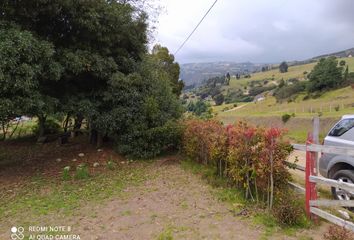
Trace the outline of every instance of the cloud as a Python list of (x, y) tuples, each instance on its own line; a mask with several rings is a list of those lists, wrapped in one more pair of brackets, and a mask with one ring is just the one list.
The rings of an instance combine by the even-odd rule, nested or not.
[[(220, 61), (225, 60), (243, 62), (247, 61), (260, 62), (279, 62), (283, 60), (297, 60), (304, 59), (321, 54), (354, 47), (354, 1), (348, 0), (301, 0), (293, 1), (271, 0), (267, 1), (261, 0), (248, 1), (244, 0), (219, 0), (208, 16), (175, 58), (181, 63), (190, 62)], [(167, 0), (162, 2), (165, 6), (167, 12), (160, 16), (156, 41), (168, 47), (172, 53), (176, 50), (196, 25), (214, 0), (196, 0), (192, 1), (182, 0)]]

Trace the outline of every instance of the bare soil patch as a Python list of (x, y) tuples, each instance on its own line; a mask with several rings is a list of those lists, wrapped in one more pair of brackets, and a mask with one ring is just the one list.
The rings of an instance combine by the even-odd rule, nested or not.
[[(99, 152), (88, 144), (78, 141), (65, 146), (58, 147), (54, 144), (35, 147), (35, 152), (30, 149), (35, 145), (23, 144), (25, 145), (1, 146), (8, 151), (24, 151), (27, 159), (19, 165), (9, 165), (0, 170), (1, 191), (2, 196), (17, 192), (16, 188), (26, 188), (26, 184), (37, 174), (61, 182), (60, 173), (63, 167), (69, 164), (78, 164), (85, 161), (91, 167), (93, 162), (101, 162), (98, 168), (89, 167), (92, 174), (99, 175), (105, 171), (104, 163), (111, 155), (119, 159), (118, 163), (122, 165), (115, 171), (128, 171), (143, 166), (146, 177), (142, 183), (125, 186), (121, 194), (112, 196), (102, 201), (86, 201), (84, 194), (81, 200), (84, 204), (73, 210), (72, 214), (67, 215), (60, 212), (52, 212), (42, 215), (23, 214), (3, 221), (0, 230), (0, 239), (9, 239), (10, 229), (12, 225), (37, 226), (72, 226), (72, 234), (79, 234), (81, 239), (93, 239), (97, 240), (116, 239), (271, 239), (322, 239), (325, 226), (311, 230), (300, 230), (296, 233), (286, 234), (281, 230), (269, 233), (266, 227), (255, 223), (250, 215), (242, 216), (236, 214), (228, 203), (219, 201), (214, 193), (214, 189), (199, 176), (181, 168), (178, 156), (167, 157), (147, 163), (141, 164), (137, 162), (127, 165), (127, 160), (117, 155), (109, 148)], [(44, 196), (51, 194), (52, 188), (49, 186), (38, 191)], [(85, 152), (85, 158), (80, 159), (77, 155), (81, 152)], [(16, 193), (11, 197), (16, 200)], [(78, 158), (74, 163), (72, 158)], [(61, 158), (60, 163), (55, 160)], [(32, 152), (28, 156), (27, 151)], [(100, 191), (106, 191), (103, 187)]]

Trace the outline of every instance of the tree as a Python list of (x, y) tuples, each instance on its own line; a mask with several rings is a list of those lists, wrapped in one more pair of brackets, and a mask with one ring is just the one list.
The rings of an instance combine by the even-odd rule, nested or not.
[[(99, 146), (105, 136), (114, 139), (118, 150), (124, 153), (142, 157), (156, 155), (168, 145), (178, 142), (173, 137), (177, 131), (172, 131), (175, 122), (181, 114), (181, 107), (176, 95), (182, 88), (182, 81), (172, 87), (171, 81), (178, 81), (179, 67), (166, 48), (160, 49), (152, 55), (147, 53), (148, 33), (147, 15), (143, 10), (131, 5), (131, 1), (64, 1), (60, 0), (46, 1), (39, 0), (27, 1), (17, 1), (5, 0), (0, 4), (1, 10), (0, 21), (17, 24), (20, 37), (30, 35), (35, 37), (19, 47), (19, 66), (24, 65), (15, 72), (6, 70), (10, 79), (17, 76), (30, 85), (25, 92), (20, 92), (19, 96), (28, 98), (28, 112), (36, 113), (40, 122), (45, 122), (48, 115), (59, 114), (75, 118), (75, 126), (80, 127), (82, 120), (87, 119), (91, 142)], [(14, 46), (18, 43), (11, 39), (4, 44), (5, 51), (10, 43)], [(7, 57), (1, 50), (0, 57), (6, 61)], [(16, 58), (16, 47), (11, 54)], [(21, 71), (26, 74), (20, 75)], [(0, 74), (1, 79), (4, 74)]]
[(228, 71), (225, 77), (226, 83), (225, 81), (226, 85), (228, 85), (230, 84), (230, 81), (231, 77), (229, 72)]
[(51, 87), (60, 77), (62, 69), (60, 65), (54, 60), (54, 53), (53, 46), (48, 42), (39, 40), (27, 31), (22, 31), (14, 25), (2, 22), (0, 30), (0, 81), (2, 86), (0, 90), (1, 118), (3, 128), (9, 120), (18, 115), (24, 115), (37, 116), (39, 123), (39, 136), (43, 136), (44, 132), (44, 123), (47, 115), (57, 111), (57, 107), (58, 99), (52, 96), (52, 91)]
[(345, 60), (341, 60), (339, 63), (340, 66), (343, 67), (347, 64), (346, 63)]
[(262, 72), (268, 71), (268, 66), (263, 66), (261, 69)]
[[(145, 13), (136, 14), (133, 7), (129, 4), (123, 4), (113, 1), (61, 1), (57, 0), (49, 1), (35, 0), (31, 1), (3, 1), (3, 13), (0, 18), (4, 20), (14, 22), (26, 30), (33, 32), (39, 37), (48, 40), (54, 47), (54, 58), (64, 67), (62, 77), (48, 88), (48, 99), (41, 99), (42, 103), (52, 99), (58, 99), (60, 103), (56, 103), (67, 115), (71, 115), (81, 120), (83, 115), (91, 124), (94, 116), (98, 114), (105, 90), (112, 74), (118, 71), (126, 75), (135, 71), (137, 62), (141, 60), (146, 51), (147, 36), (146, 32), (147, 26), (146, 21), (147, 17)], [(89, 124), (93, 136), (97, 135), (96, 125)], [(48, 104), (33, 104), (37, 106), (48, 106)], [(45, 121), (46, 117), (42, 115), (39, 119)], [(91, 140), (95, 142), (95, 137)]]
[(327, 58), (322, 58), (315, 66), (308, 76), (309, 82), (308, 88), (309, 92), (321, 91), (323, 90), (336, 88), (342, 85), (344, 81), (342, 72), (343, 72), (342, 67), (338, 67), (338, 62), (335, 57), (331, 57)]
[(288, 64), (284, 61), (279, 65), (279, 69), (280, 73), (284, 73), (288, 71)]
[(349, 70), (348, 66), (346, 66), (343, 76), (343, 81), (346, 82), (348, 81), (349, 74)]
[(236, 75), (236, 79), (240, 79), (241, 77), (241, 76), (238, 72)]
[(173, 131), (172, 127), (172, 123), (180, 117), (182, 112), (182, 108), (178, 100), (172, 91), (169, 80), (161, 74), (162, 69), (158, 68), (153, 56), (146, 56), (143, 62), (139, 64), (137, 72), (127, 75), (120, 73), (114, 74), (108, 84), (108, 89), (104, 96), (104, 101), (100, 107), (102, 109), (93, 121), (99, 132), (103, 132), (115, 139), (115, 145), (119, 152), (137, 157), (150, 157), (159, 154), (162, 149), (168, 145), (177, 143), (176, 138), (172, 137), (178, 133)]
[(184, 84), (182, 80), (179, 80), (180, 71), (180, 67), (178, 63), (176, 62), (174, 57), (171, 53), (170, 55), (168, 48), (162, 46), (157, 44), (153, 48), (152, 52), (152, 56), (157, 60), (160, 65), (160, 68), (164, 69), (171, 83), (172, 88), (174, 93), (178, 96), (180, 95), (184, 87)]
[(218, 106), (222, 104), (223, 104), (224, 100), (224, 95), (220, 93), (220, 94), (215, 95), (213, 99), (214, 100), (216, 105)]

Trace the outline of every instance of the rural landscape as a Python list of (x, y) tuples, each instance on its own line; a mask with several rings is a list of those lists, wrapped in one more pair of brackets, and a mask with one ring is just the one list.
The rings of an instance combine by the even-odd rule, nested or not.
[[(287, 51), (285, 41), (278, 49), (261, 51), (235, 37), (231, 44), (252, 49), (245, 53), (237, 47), (226, 46), (225, 34), (212, 34), (209, 40), (218, 39), (214, 47), (220, 50), (214, 55), (211, 45), (202, 44), (213, 29), (223, 28), (215, 24), (230, 23), (214, 21), (233, 4), (241, 9), (254, 9), (244, 2), (197, 1), (185, 9), (184, 3), (137, 0), (47, 1), (40, 0), (22, 1), (2, 0), (0, 7), (0, 239), (21, 240), (86, 239), (90, 240), (151, 239), (161, 240), (184, 239), (354, 240), (354, 45), (344, 45), (345, 40), (335, 47), (314, 41), (318, 51), (297, 55), (301, 51), (301, 44), (296, 51)], [(352, 16), (353, 3), (315, 3), (339, 11), (341, 17)], [(264, 16), (254, 22), (244, 22), (253, 35), (257, 21), (263, 22), (269, 10), (278, 1), (270, 1), (269, 5), (260, 4), (257, 8)], [(280, 39), (279, 32), (289, 32), (289, 25), (274, 21), (274, 36)], [(174, 17), (183, 8), (187, 22)], [(186, 29), (181, 38), (178, 25)], [(257, 39), (266, 34), (260, 30)], [(200, 7), (202, 16), (195, 16)]]

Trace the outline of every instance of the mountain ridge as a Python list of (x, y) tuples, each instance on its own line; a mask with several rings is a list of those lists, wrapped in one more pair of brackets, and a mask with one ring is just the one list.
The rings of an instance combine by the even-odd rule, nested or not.
[[(209, 78), (226, 74), (228, 71), (231, 75), (235, 75), (238, 73), (249, 73), (261, 71), (263, 66), (267, 66), (274, 67), (275, 63), (253, 63), (248, 61), (244, 62), (220, 61), (215, 62), (195, 63), (190, 63), (180, 64), (181, 69), (180, 78), (184, 81), (186, 86), (197, 85), (201, 84), (205, 80)], [(354, 48), (350, 48), (345, 50), (319, 55), (308, 59), (296, 61), (289, 61), (288, 65), (292, 66), (305, 64), (317, 61), (321, 58), (332, 56), (338, 57), (338, 58), (354, 56)]]

